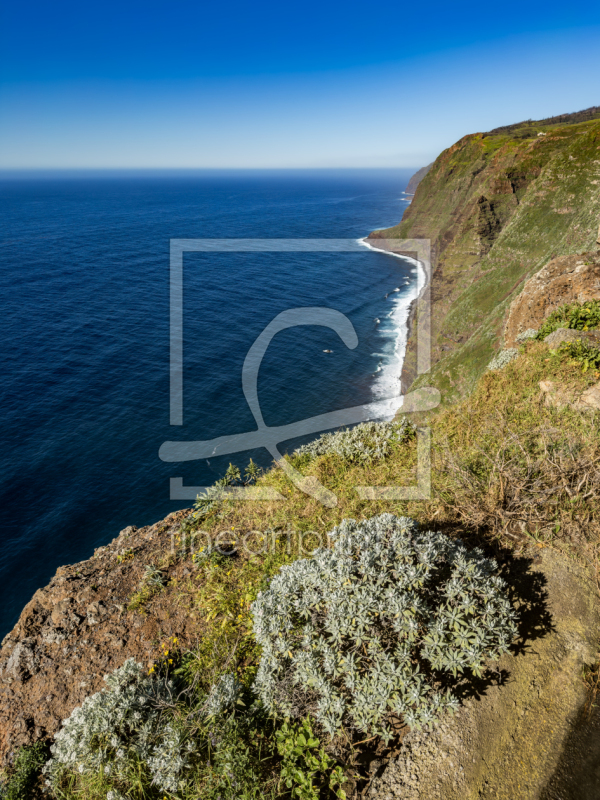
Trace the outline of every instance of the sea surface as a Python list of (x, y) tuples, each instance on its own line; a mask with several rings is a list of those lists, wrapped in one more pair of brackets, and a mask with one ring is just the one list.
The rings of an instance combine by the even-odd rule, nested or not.
[[(354, 350), (347, 349), (333, 330), (316, 326), (294, 327), (276, 334), (261, 364), (257, 391), (266, 425), (281, 425), (330, 411), (388, 398), (391, 412), (396, 407), (408, 304), (415, 292), (418, 275), (414, 262), (359, 247), (356, 252), (185, 253), (183, 286), (183, 426), (169, 425), (169, 246), (173, 238), (308, 238), (361, 239), (373, 229), (397, 224), (410, 199), (402, 193), (413, 170), (343, 171), (32, 175), (0, 177), (0, 294), (2, 301), (0, 320), (0, 637), (8, 632), (37, 588), (46, 584), (60, 565), (85, 559), (128, 525), (144, 526), (191, 502), (170, 500), (170, 477), (181, 477), (185, 486), (211, 485), (232, 461), (243, 468), (251, 457), (264, 468), (273, 460), (265, 449), (185, 463), (163, 463), (157, 455), (161, 444), (168, 439), (198, 440), (257, 429), (242, 391), (241, 372), (246, 353), (258, 335), (279, 312), (295, 307), (324, 306), (343, 312), (353, 324), (360, 342)], [(295, 439), (280, 446), (289, 451), (301, 442)]]

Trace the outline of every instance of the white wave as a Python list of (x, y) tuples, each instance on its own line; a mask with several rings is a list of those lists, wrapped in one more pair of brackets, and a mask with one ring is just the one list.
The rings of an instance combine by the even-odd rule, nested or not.
[[(403, 403), (400, 380), (405, 356), (408, 338), (408, 321), (411, 304), (419, 295), (425, 285), (426, 275), (423, 265), (417, 260), (411, 257), (378, 249), (363, 239), (357, 241), (369, 249), (394, 257), (400, 258), (415, 265), (410, 274), (417, 275), (417, 280), (406, 279), (402, 293), (399, 288), (389, 293), (393, 306), (392, 311), (386, 316), (392, 319), (394, 328), (392, 335), (394, 339), (393, 354), (386, 354), (385, 361), (381, 362), (376, 371), (376, 376), (373, 387), (374, 398), (380, 408), (382, 400), (388, 400), (385, 404), (385, 419), (392, 419)], [(378, 414), (379, 419), (383, 416)]]

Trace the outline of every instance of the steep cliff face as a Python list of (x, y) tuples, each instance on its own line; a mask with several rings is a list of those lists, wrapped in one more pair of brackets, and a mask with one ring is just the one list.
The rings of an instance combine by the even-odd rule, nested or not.
[[(370, 238), (430, 238), (434, 272), (432, 280), (432, 368), (430, 374), (419, 377), (415, 385), (428, 384), (438, 387), (447, 403), (471, 391), (501, 341), (507, 310), (527, 279), (554, 257), (596, 249), (600, 216), (600, 121), (593, 120), (576, 124), (513, 128), (508, 133), (468, 135), (442, 153), (419, 185), (400, 225), (370, 234)], [(402, 381), (406, 388), (415, 382), (415, 340), (411, 335)]]
[(420, 183), (430, 170), (434, 163), (432, 163), (418, 170), (411, 178), (408, 184), (406, 189), (406, 193), (410, 194), (414, 194), (417, 188)]

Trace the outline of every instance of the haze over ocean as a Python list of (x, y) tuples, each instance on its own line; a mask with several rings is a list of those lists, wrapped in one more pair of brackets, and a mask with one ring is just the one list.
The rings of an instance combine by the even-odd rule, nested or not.
[(4, 303), (0, 332), (4, 345), (0, 354), (2, 415), (0, 469), (0, 636), (8, 632), (37, 588), (46, 584), (58, 566), (85, 559), (130, 523), (141, 527), (190, 502), (169, 500), (169, 478), (182, 476), (185, 486), (210, 484), (223, 474), (230, 460), (245, 467), (250, 457), (266, 468), (271, 459), (265, 450), (180, 465), (160, 462), (157, 450), (166, 439), (202, 439), (256, 429), (241, 387), (241, 363), (255, 338), (279, 311), (298, 306), (321, 305), (341, 310), (353, 321), (360, 342), (355, 351), (347, 350), (333, 331), (318, 327), (295, 328), (278, 334), (267, 351), (259, 376), (259, 396), (266, 423), (274, 426), (378, 398), (397, 372), (398, 320), (417, 279), (413, 263), (368, 250), (358, 253), (189, 254), (184, 261), (184, 426), (169, 427), (169, 239), (174, 238), (360, 238), (376, 228), (397, 224), (409, 199), (402, 194), (412, 170), (169, 173), (4, 177), (0, 182), (0, 206), (3, 219), (0, 282)]

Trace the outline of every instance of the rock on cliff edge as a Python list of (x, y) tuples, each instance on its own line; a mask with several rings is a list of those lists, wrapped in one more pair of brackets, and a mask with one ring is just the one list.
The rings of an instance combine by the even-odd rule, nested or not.
[(183, 512), (177, 512), (154, 525), (139, 529), (129, 526), (109, 545), (97, 549), (91, 559), (59, 568), (48, 586), (38, 591), (24, 609), (15, 627), (4, 639), (0, 648), (0, 766), (21, 746), (54, 735), (65, 718), (90, 695), (104, 687), (103, 676), (121, 665), (131, 656), (145, 665), (151, 663), (163, 638), (176, 634), (184, 647), (193, 645), (197, 638), (197, 626), (189, 611), (177, 599), (177, 593), (161, 592), (148, 605), (148, 613), (129, 610), (129, 598), (138, 589), (146, 564), (159, 564), (167, 581), (175, 582), (186, 578), (190, 571), (171, 555)]
[(515, 347), (517, 335), (531, 328), (537, 329), (550, 313), (565, 303), (578, 302), (582, 303), (594, 299), (600, 299), (600, 251), (575, 255), (561, 256), (553, 259), (527, 281), (522, 291), (511, 305), (505, 330), (505, 347)]

